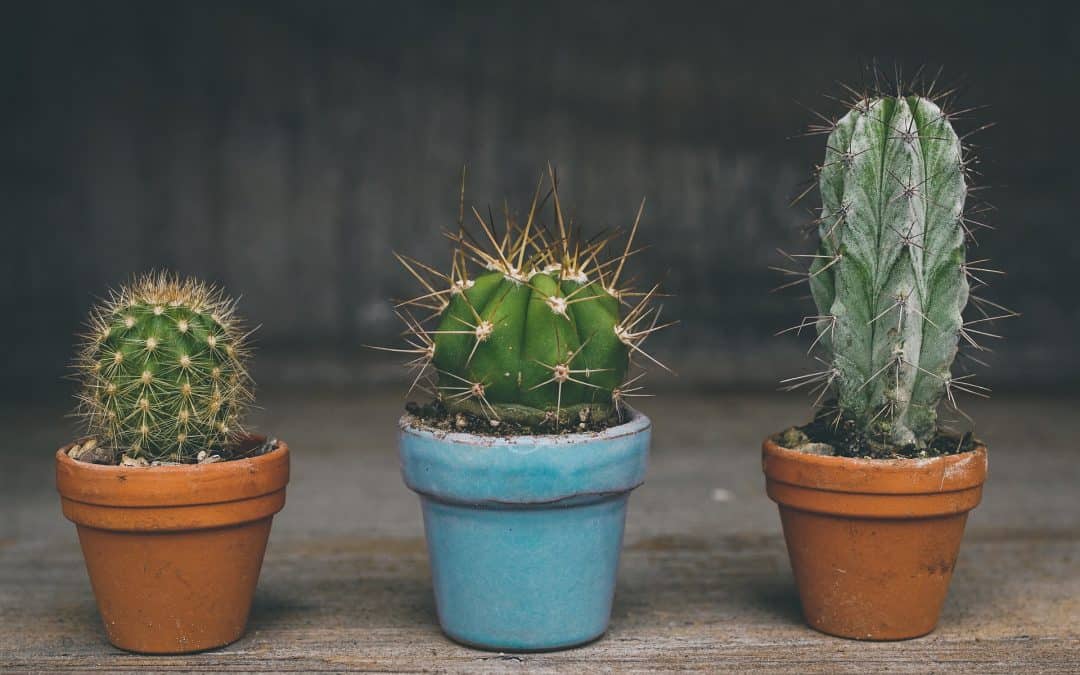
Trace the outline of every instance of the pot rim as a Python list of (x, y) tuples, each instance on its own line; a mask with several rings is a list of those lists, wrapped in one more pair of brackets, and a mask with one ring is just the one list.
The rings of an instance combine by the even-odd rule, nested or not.
[[(288, 483), (290, 470), (290, 452), (287, 443), (278, 438), (278, 446), (274, 451), (258, 456), (212, 463), (143, 467), (92, 464), (75, 460), (66, 454), (73, 442), (59, 448), (56, 453), (56, 487), (63, 499), (86, 504), (115, 507), (159, 507), (205, 505), (245, 500), (282, 491)], [(259, 443), (265, 442), (265, 436), (250, 433), (244, 439)]]
[(825, 491), (868, 494), (930, 494), (959, 491), (979, 487), (985, 482), (988, 465), (986, 444), (977, 441), (974, 449), (963, 453), (924, 458), (870, 459), (817, 455), (779, 446), (774, 435), (766, 438), (762, 444), (762, 456), (763, 470), (769, 480)]
[(629, 492), (643, 483), (651, 438), (651, 420), (641, 412), (632, 411), (633, 417), (629, 422), (598, 432), (558, 435), (536, 435), (497, 437), (458, 432), (446, 432), (415, 426), (415, 417), (406, 414), (399, 421), (399, 454), (402, 477), (409, 488), (426, 497), (449, 503), (494, 507), (539, 507), (592, 501)]

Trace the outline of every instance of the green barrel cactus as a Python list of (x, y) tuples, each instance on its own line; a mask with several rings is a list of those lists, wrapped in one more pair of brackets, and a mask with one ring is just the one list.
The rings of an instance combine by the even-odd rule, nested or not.
[[(640, 376), (626, 377), (634, 358), (659, 364), (642, 346), (647, 337), (670, 324), (659, 324), (658, 288), (643, 293), (619, 285), (625, 262), (634, 252), (632, 244), (641, 215), (641, 208), (619, 255), (607, 259), (603, 253), (619, 232), (588, 241), (580, 240), (565, 223), (553, 172), (549, 197), (554, 203), (554, 223), (550, 226), (540, 224), (542, 206), (539, 185), (523, 225), (507, 212), (504, 235), (497, 237), (494, 224), (472, 209), (481, 232), (478, 238), (461, 229), (450, 237), (456, 245), (449, 274), (400, 255), (399, 260), (425, 286), (425, 294), (399, 304), (410, 336), (410, 347), (400, 351), (416, 353), (412, 363), (424, 377), (429, 366), (434, 370), (433, 393), (450, 412), (488, 418), (494, 426), (509, 420), (534, 430), (622, 417), (627, 399), (641, 394)], [(432, 329), (411, 313), (416, 306), (433, 312)]]
[(245, 333), (234, 313), (234, 304), (219, 291), (193, 280), (182, 280), (164, 273), (144, 276), (112, 293), (108, 300), (93, 308), (76, 365), (81, 386), (78, 411), (91, 435), (111, 451), (136, 459), (194, 463), (201, 452), (212, 453), (226, 449), (241, 435), (241, 417), (251, 398), (251, 383), (245, 365)]
[(866, 442), (879, 446), (924, 448), (937, 431), (937, 404), (957, 390), (981, 394), (985, 389), (951, 373), (961, 338), (975, 345), (961, 315), (969, 299), (969, 277), (974, 269), (965, 262), (966, 235), (965, 202), (968, 192), (964, 152), (949, 115), (928, 97), (912, 96), (860, 97), (840, 120), (830, 125), (824, 163), (818, 169), (822, 208), (816, 224), (820, 242), (805, 278), (809, 283), (818, 313), (803, 322), (817, 326), (815, 345), (823, 347), (825, 370), (786, 381), (792, 388), (814, 382), (820, 399), (835, 397), (838, 419), (849, 419)]

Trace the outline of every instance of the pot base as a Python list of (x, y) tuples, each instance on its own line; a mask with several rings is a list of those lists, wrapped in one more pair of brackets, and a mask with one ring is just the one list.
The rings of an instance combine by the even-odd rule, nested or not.
[(598, 641), (606, 635), (606, 629), (600, 633), (582, 641), (577, 641), (545, 647), (533, 647), (522, 649), (473, 642), (447, 632), (445, 628), (440, 625), (443, 633), (450, 640), (465, 647), (478, 650), (501, 653), (522, 654), (550, 653), (583, 647)]
[(456, 642), (485, 650), (531, 652), (564, 649), (592, 642), (606, 633), (610, 616), (628, 498), (622, 495), (581, 504), (525, 509), (478, 508), (423, 499), (423, 511), (439, 621), (443, 632)]
[(234, 642), (244, 634), (271, 526), (272, 517), (238, 526), (194, 531), (150, 534), (146, 533), (111, 531), (81, 526), (77, 528), (89, 576), (109, 642), (122, 650), (147, 654), (180, 654), (215, 649)]
[(805, 620), (814, 629), (837, 637), (875, 641), (905, 640), (922, 636), (934, 631), (947, 593), (966, 521), (966, 514), (941, 518), (908, 520), (858, 519), (839, 518), (781, 507), (780, 514)]

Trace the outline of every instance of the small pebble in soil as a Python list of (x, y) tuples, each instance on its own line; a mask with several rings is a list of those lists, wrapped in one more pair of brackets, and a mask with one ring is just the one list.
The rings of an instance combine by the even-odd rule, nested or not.
[(81, 444), (76, 443), (69, 451), (69, 456), (78, 459), (82, 457), (85, 454), (92, 452), (97, 445), (97, 440), (92, 438)]
[(67, 452), (68, 456), (81, 462), (99, 464), (113, 464), (115, 461), (111, 452), (98, 443), (97, 439), (93, 438), (79, 440), (71, 446)]
[(266, 454), (275, 450), (279, 447), (279, 441), (275, 438), (267, 438), (252, 454), (256, 456)]

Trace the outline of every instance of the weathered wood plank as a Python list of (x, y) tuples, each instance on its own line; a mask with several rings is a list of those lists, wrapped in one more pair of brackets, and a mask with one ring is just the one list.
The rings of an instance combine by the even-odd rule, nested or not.
[(71, 525), (62, 520), (51, 484), (49, 449), (66, 434), (50, 423), (55, 411), (5, 411), (0, 420), (16, 447), (0, 483), (0, 670), (293, 670), (337, 670), (471, 672), (580, 672), (698, 670), (832, 672), (1076, 672), (1080, 637), (1080, 517), (1076, 487), (1080, 473), (1068, 440), (1075, 430), (1074, 401), (1015, 399), (984, 403), (973, 411), (991, 445), (991, 478), (983, 505), (973, 513), (940, 627), (930, 637), (902, 643), (860, 643), (821, 636), (802, 624), (774, 506), (763, 495), (757, 448), (758, 438), (782, 420), (796, 421), (806, 413), (791, 398), (673, 395), (650, 402), (657, 433), (648, 483), (632, 498), (626, 545), (611, 629), (602, 640), (579, 649), (550, 654), (498, 655), (460, 647), (442, 636), (436, 624), (418, 506), (397, 477), (392, 422), (400, 404), (393, 396), (285, 396), (267, 394), (260, 426), (288, 439), (296, 454), (288, 504), (275, 523), (248, 636), (228, 648), (194, 656), (148, 657), (125, 654), (106, 644)]
[(641, 539), (627, 546), (611, 631), (598, 643), (563, 653), (501, 656), (461, 647), (442, 637), (435, 623), (423, 543), (420, 539), (323, 538), (276, 543), (269, 552), (248, 637), (224, 649), (196, 656), (146, 657), (125, 654), (106, 645), (77, 549), (66, 546), (4, 554), (2, 669), (122, 669), (289, 670), (350, 669), (395, 671), (521, 669), (604, 672), (614, 668), (658, 670), (681, 669), (767, 670), (793, 668), (805, 672), (950, 669), (1051, 671), (1076, 666), (1076, 602), (1080, 587), (1067, 565), (1080, 551), (1077, 536), (1056, 532), (1045, 538), (970, 536), (965, 547), (941, 628), (929, 638), (905, 643), (857, 643), (820, 636), (802, 625), (779, 537), (677, 538)]

